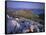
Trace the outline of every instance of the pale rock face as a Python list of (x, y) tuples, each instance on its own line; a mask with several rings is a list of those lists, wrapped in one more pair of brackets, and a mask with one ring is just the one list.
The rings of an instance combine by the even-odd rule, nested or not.
[(8, 19), (12, 19), (12, 16), (11, 18), (8, 14), (7, 17)]
[(7, 18), (9, 18), (9, 15), (7, 15)]
[[(15, 20), (9, 20), (7, 26), (9, 28), (6, 28), (10, 31), (7, 32), (15, 31), (14, 30), (15, 25), (18, 29), (20, 26), (20, 24)], [(11, 29), (12, 30), (10, 30), (10, 29)]]
[(14, 23), (13, 25), (12, 20), (8, 20), (7, 23), (7, 31), (9, 34), (12, 30), (13, 33), (14, 27)]
[(27, 29), (22, 31), (24, 32), (22, 33), (29, 32), (29, 29)]
[(11, 21), (14, 27), (15, 26), (19, 23), (18, 22), (14, 20)]
[(30, 28), (31, 30), (33, 33), (34, 26), (32, 24)]

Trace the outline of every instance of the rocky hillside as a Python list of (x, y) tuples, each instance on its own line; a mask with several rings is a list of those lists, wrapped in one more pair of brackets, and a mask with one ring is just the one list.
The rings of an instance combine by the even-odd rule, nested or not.
[(27, 19), (23, 17), (17, 18), (13, 18), (9, 16), (9, 18), (7, 15), (8, 20), (7, 18), (7, 33), (22, 33), (33, 32), (31, 33), (36, 32), (43, 32), (44, 30), (43, 25), (37, 22), (33, 21), (29, 19)]

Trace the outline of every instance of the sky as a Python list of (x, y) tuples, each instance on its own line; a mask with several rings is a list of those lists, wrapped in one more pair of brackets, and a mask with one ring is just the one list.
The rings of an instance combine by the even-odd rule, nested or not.
[(20, 8), (31, 9), (44, 9), (44, 3), (40, 3), (28, 2), (7, 2), (7, 8), (10, 8), (8, 7), (13, 8)]

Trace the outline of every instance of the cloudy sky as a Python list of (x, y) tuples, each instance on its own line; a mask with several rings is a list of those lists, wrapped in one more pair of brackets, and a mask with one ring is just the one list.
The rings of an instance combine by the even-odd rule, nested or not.
[(44, 3), (40, 3), (28, 2), (7, 2), (7, 7), (14, 8), (21, 8), (32, 9), (43, 9), (44, 7)]

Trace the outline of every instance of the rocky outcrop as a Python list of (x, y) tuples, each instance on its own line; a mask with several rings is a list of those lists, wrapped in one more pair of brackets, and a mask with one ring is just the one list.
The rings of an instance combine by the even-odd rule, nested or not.
[(20, 33), (33, 32), (43, 32), (43, 25), (37, 22), (33, 21), (29, 19), (23, 18), (25, 17), (16, 18), (12, 18), (12, 20), (9, 16), (7, 23), (7, 33), (10, 33), (12, 30), (12, 33)]

